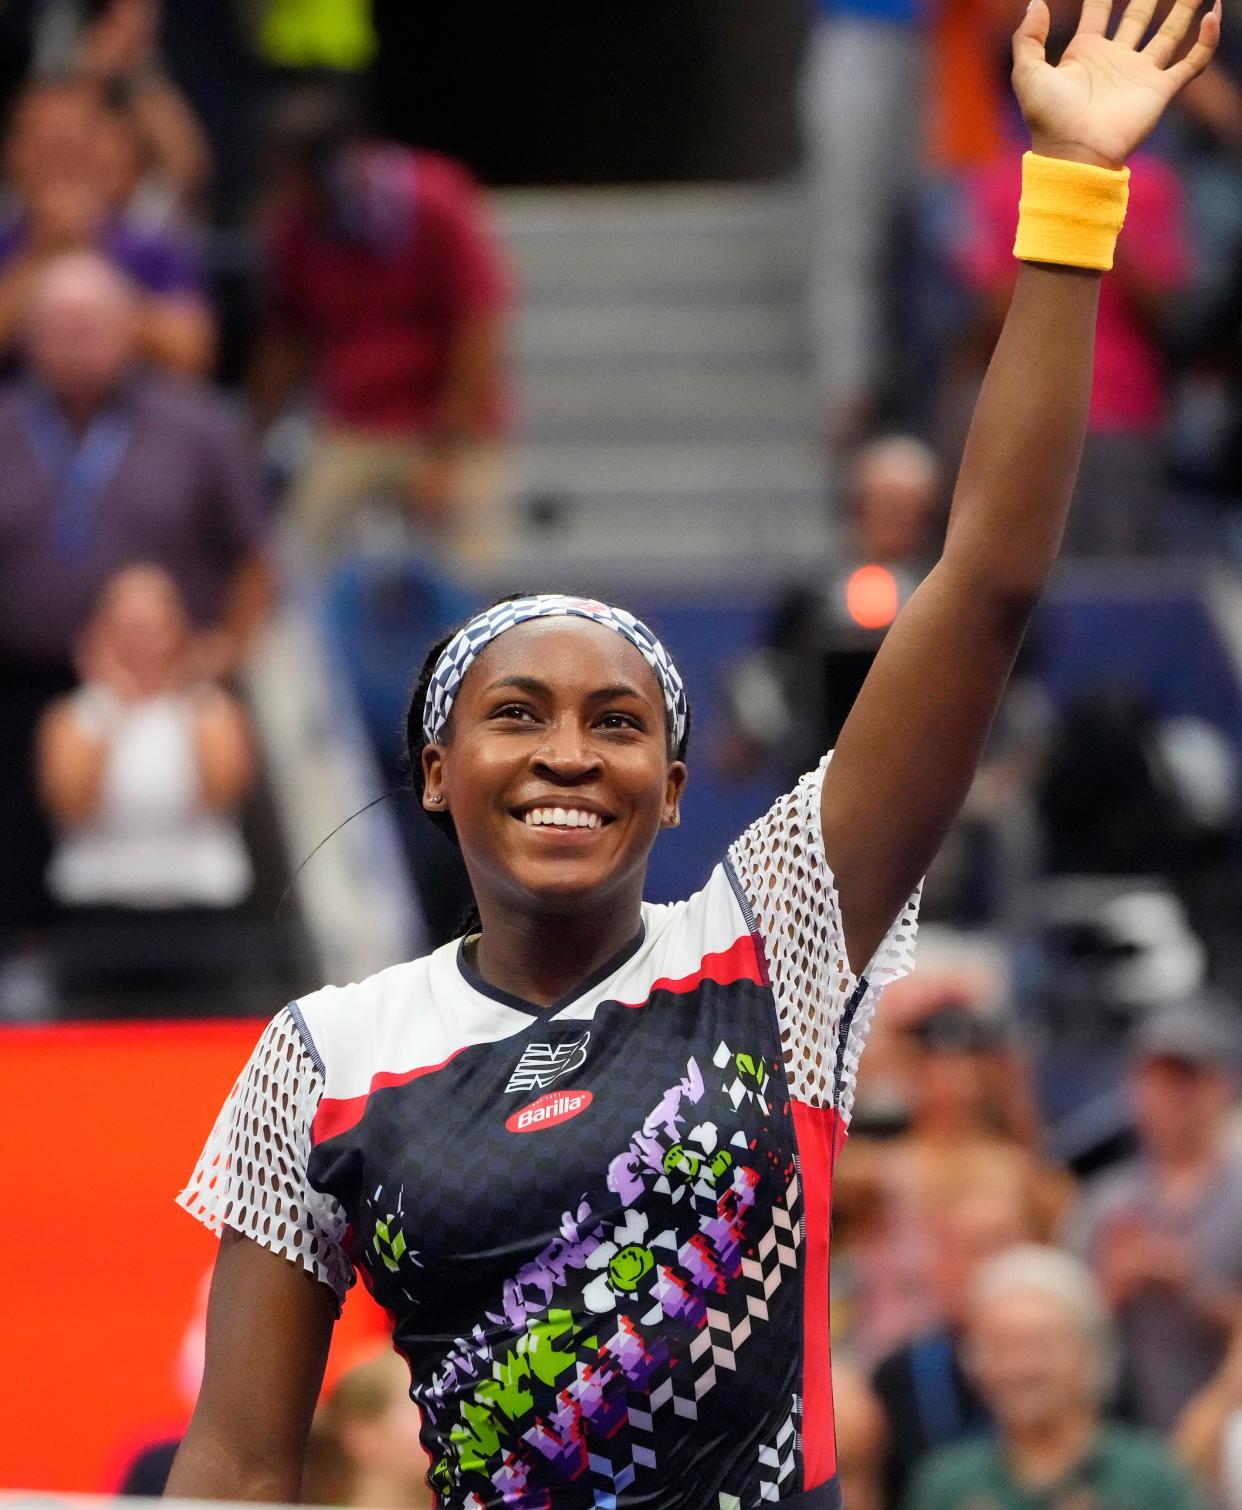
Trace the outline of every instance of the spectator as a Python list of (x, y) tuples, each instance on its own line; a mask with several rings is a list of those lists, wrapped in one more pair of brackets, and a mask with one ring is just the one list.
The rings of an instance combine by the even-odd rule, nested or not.
[[(1113, 273), (1101, 286), (1094, 387), (1087, 440), (1065, 541), (1068, 552), (1089, 555), (1153, 554), (1169, 543), (1163, 433), (1169, 406), (1165, 347), (1160, 331), (1167, 325), (1174, 298), (1189, 282), (1191, 263), (1181, 192), (1175, 174), (1161, 157), (1148, 150), (1132, 160), (1126, 238)], [(991, 350), (1015, 275), (1012, 255), (1020, 184), (1020, 154), (1010, 151), (967, 180), (969, 210), (958, 254), (960, 273), (981, 302), (981, 330), (976, 351)]]
[(1115, 1371), (1115, 1345), (1105, 1308), (1088, 1272), (1067, 1255), (1052, 1249), (1024, 1245), (994, 1259), (979, 1275), (973, 1289), (969, 1327), (969, 1356), (978, 1387), (996, 1422), (995, 1431), (978, 1441), (958, 1444), (933, 1454), (917, 1472), (906, 1510), (960, 1510), (976, 1505), (995, 1510), (1067, 1510), (1071, 1506), (1117, 1505), (1130, 1510), (1191, 1510), (1200, 1503), (1189, 1478), (1157, 1439), (1108, 1422), (1104, 1414)]
[(227, 907), (241, 902), (252, 876), (236, 813), (254, 775), (241, 705), (223, 690), (195, 678), (190, 628), (181, 596), (167, 571), (142, 564), (123, 570), (109, 583), (83, 637), (80, 664), (83, 687), (52, 705), (43, 719), (38, 744), (38, 775), (44, 802), (60, 834), (51, 867), (51, 890), (60, 902), (76, 907), (164, 908)]
[(1192, 1400), (1178, 1423), (1174, 1439), (1180, 1455), (1193, 1469), (1225, 1510), (1242, 1510), (1242, 1326), (1235, 1332), (1222, 1367), (1207, 1386)]
[[(975, 988), (912, 977), (907, 996), (895, 991), (889, 1026), (903, 1042), (888, 1049), (890, 1064), (900, 1075), (908, 1123), (898, 1135), (874, 1139), (852, 1137), (850, 1175), (841, 1181), (842, 1198), (869, 1196), (871, 1219), (843, 1254), (854, 1277), (856, 1314), (850, 1337), (857, 1356), (873, 1364), (918, 1334), (935, 1328), (942, 1319), (933, 1285), (936, 1224), (966, 1190), (1010, 1189), (1023, 1208), (1031, 1233), (1045, 1239), (1061, 1219), (1069, 1194), (1067, 1176), (1044, 1162), (1038, 1146), (1038, 1129), (1025, 1068), (1002, 1021), (967, 994)], [(859, 1098), (863, 1133), (869, 1093), (865, 1086)]]
[(766, 644), (733, 668), (728, 689), (733, 725), (722, 759), (739, 772), (762, 755), (776, 756), (792, 779), (816, 760), (814, 752), (833, 744), (892, 618), (923, 576), (932, 558), (943, 477), (936, 454), (916, 437), (894, 434), (878, 437), (857, 448), (851, 460), (844, 499), (849, 536), (844, 548), (811, 588), (801, 584), (783, 591), (774, 609)]
[(843, 1504), (851, 1510), (882, 1510), (885, 1502), (882, 1486), (882, 1464), (886, 1430), (883, 1410), (864, 1375), (847, 1361), (834, 1359), (832, 1369), (837, 1462)]
[(66, 251), (92, 249), (110, 258), (131, 280), (138, 295), (138, 334), (145, 356), (185, 375), (202, 375), (211, 364), (214, 342), (213, 320), (204, 298), (197, 263), (180, 232), (129, 216), (124, 203), (136, 177), (135, 119), (111, 104), (98, 83), (86, 76), (36, 81), (18, 99), (10, 121), (5, 152), (8, 183), (15, 211), (0, 229), (0, 356), (13, 353), (30, 290), (48, 261)]
[(31, 737), (47, 702), (76, 684), (72, 658), (77, 638), (105, 582), (135, 559), (153, 561), (168, 570), (182, 592), (206, 657), (203, 672), (226, 677), (240, 664), (268, 606), (271, 584), (263, 548), (262, 494), (239, 427), (212, 395), (145, 369), (138, 359), (136, 302), (124, 278), (95, 254), (74, 252), (45, 267), (33, 289), (25, 334), (29, 372), (0, 391), (0, 460), (6, 481), (0, 500), (0, 694), (6, 711), (0, 748), (3, 845), (0, 849), (0, 951), (13, 945), (4, 931), (37, 921), (48, 845), (29, 775)]
[(1236, 1037), (1224, 1018), (1201, 1002), (1155, 1011), (1139, 1033), (1132, 1085), (1136, 1127), (1141, 1149), (1138, 1156), (1087, 1192), (1070, 1226), (1070, 1245), (1089, 1261), (1118, 1320), (1128, 1364), (1129, 1406), (1140, 1425), (1169, 1432), (1193, 1396), (1206, 1387), (1223, 1362), (1242, 1299), (1242, 1156), (1229, 1144), (1228, 1120), (1235, 1094)]
[(165, 220), (200, 209), (212, 172), (211, 153), (207, 139), (189, 106), (160, 65), (158, 45), (162, 6), (159, 0), (111, 0), (81, 33), (75, 67), (101, 86), (110, 115), (127, 142), (128, 171), (116, 181), (118, 192), (110, 198), (115, 209), (137, 210), (149, 219)]
[(305, 98), (282, 147), (282, 174), (270, 236), (272, 309), (256, 360), (255, 395), (261, 423), (275, 419), (301, 380), (309, 376), (318, 434), (293, 486), (290, 511), (303, 533), (321, 555), (340, 545), (352, 510), (376, 498), (395, 499), (427, 529), (444, 534), (466, 557), (481, 558), (495, 548), (492, 505), (500, 483), (499, 442), (504, 416), (503, 326), (507, 292), (501, 258), (476, 187), (464, 169), (444, 158), (366, 137), (348, 124), (340, 108)]
[(397, 1354), (386, 1348), (352, 1367), (342, 1376), (316, 1415), (310, 1462), (303, 1497), (305, 1502), (376, 1508), (380, 1510), (429, 1510), (435, 1501), (427, 1480), (429, 1459), (419, 1440), (420, 1417), (409, 1396), (409, 1368)]
[(939, 1324), (888, 1355), (876, 1368), (872, 1384), (887, 1423), (884, 1483), (888, 1504), (899, 1505), (917, 1462), (931, 1450), (979, 1433), (989, 1421), (963, 1357), (967, 1299), (979, 1267), (1009, 1248), (1031, 1238), (1032, 1222), (1019, 1193), (1009, 1184), (968, 1186), (932, 1217), (934, 1249), (931, 1282), (940, 1316)]

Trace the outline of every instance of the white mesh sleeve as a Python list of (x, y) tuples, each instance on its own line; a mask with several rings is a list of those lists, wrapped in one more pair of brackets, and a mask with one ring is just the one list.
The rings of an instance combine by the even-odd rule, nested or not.
[(823, 850), (820, 797), (830, 754), (733, 844), (728, 858), (764, 945), (775, 1000), (791, 1092), (798, 1101), (817, 1107), (834, 1106), (847, 1121), (852, 1109), (858, 1064), (879, 996), (886, 986), (912, 969), (920, 890), (916, 889), (889, 930), (863, 979), (854, 978), (847, 959), (838, 893)]
[(300, 1265), (334, 1290), (341, 1301), (356, 1277), (342, 1244), (347, 1219), (338, 1201), (311, 1188), (307, 1176), (312, 1121), (324, 1088), (324, 1078), (287, 1008), (269, 1023), (223, 1106), (187, 1186), (177, 1196), (178, 1203), (215, 1233), (227, 1226)]

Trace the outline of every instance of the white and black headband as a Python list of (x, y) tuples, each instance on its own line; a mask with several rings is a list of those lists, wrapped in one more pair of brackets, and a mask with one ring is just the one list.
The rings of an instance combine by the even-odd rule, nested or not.
[(456, 697), (466, 673), (486, 646), (508, 629), (534, 619), (563, 616), (582, 617), (615, 630), (639, 651), (660, 682), (668, 711), (675, 748), (680, 746), (686, 734), (689, 709), (682, 679), (666, 649), (646, 625), (627, 611), (595, 600), (555, 594), (539, 594), (499, 603), (476, 616), (453, 637), (439, 658), (432, 673), (425, 698), (423, 732), (428, 743), (440, 742)]

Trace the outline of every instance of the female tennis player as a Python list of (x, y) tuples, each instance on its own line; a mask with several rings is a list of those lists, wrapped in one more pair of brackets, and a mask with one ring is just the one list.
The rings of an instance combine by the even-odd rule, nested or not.
[(1027, 620), (1054, 563), (1089, 406), (1097, 294), (1124, 215), (1128, 159), (1176, 93), (1209, 63), (1219, 36), (1219, 1), (1190, 38), (1196, 0), (1177, 0), (1148, 42), (1155, 0), (1132, 0), (1110, 38), (1110, 0), (1085, 0), (1076, 36), (1056, 68), (1044, 57), (1050, 11), (1034, 0), (1014, 37), (1014, 83), (1033, 141), (1025, 163), (1017, 288), (966, 444), (943, 556), (891, 629), (834, 753), (735, 842), (700, 894), (671, 907), (643, 903), (644, 872), (658, 831), (677, 824), (690, 713), (668, 652), (632, 615), (593, 601), (549, 596), (497, 603), (430, 656), (410, 710), (410, 744), (422, 803), (456, 835), (478, 900), (479, 929), (427, 957), (291, 1004), (268, 1027), (226, 1104), (182, 1203), (223, 1236), (209, 1306), (205, 1382), (167, 1492), (209, 1498), (296, 1500), (307, 1431), (338, 1306), (359, 1271), (391, 1318), (395, 1345), (409, 1363), (432, 1485), (442, 1506), (597, 1507), (619, 1504), (736, 1510), (773, 1499), (800, 1510), (838, 1506), (828, 1338), (828, 1235), (832, 1166), (850, 1114), (856, 1065), (879, 992), (911, 963), (918, 881), (963, 799)]

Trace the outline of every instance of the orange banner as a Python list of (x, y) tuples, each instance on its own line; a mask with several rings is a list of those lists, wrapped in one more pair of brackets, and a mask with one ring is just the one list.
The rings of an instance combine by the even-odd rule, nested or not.
[[(155, 1441), (181, 1434), (192, 1407), (207, 1278), (214, 1260), (215, 1239), (172, 1201), (188, 1175), (217, 1112), (261, 1030), (259, 1021), (0, 1028), (0, 1420), (0, 1488), (101, 1492), (114, 1491), (135, 1452)], [(334, 1341), (328, 1381), (386, 1330), (383, 1315), (359, 1286), (352, 1291)]]

